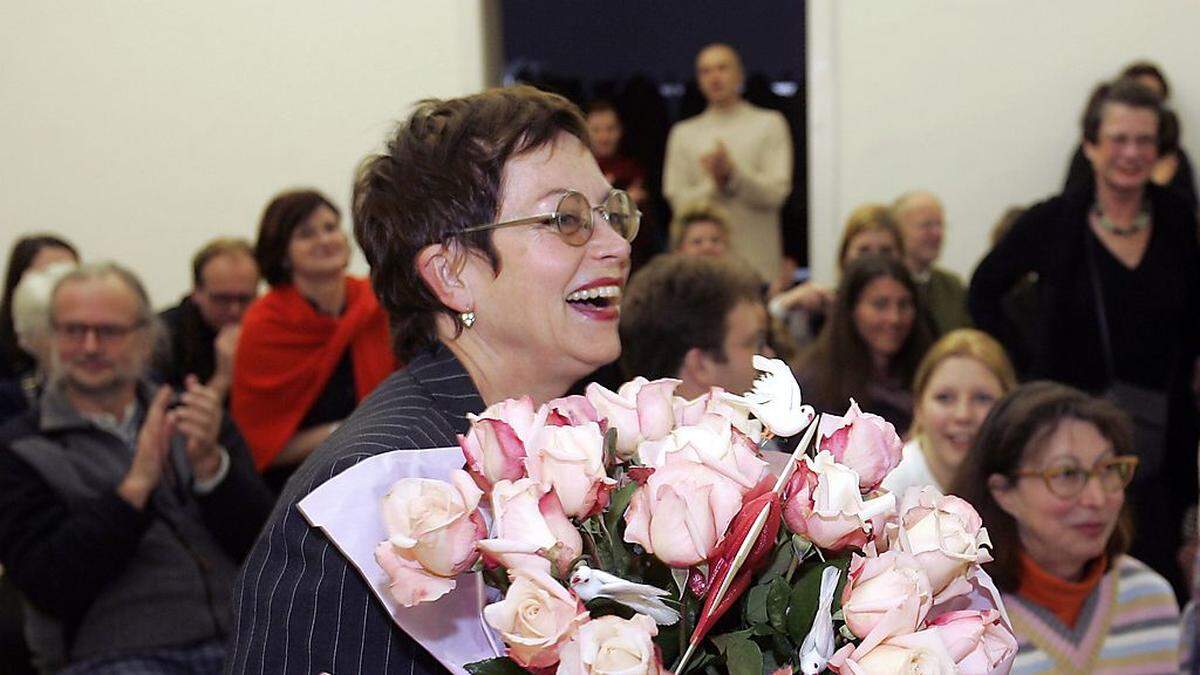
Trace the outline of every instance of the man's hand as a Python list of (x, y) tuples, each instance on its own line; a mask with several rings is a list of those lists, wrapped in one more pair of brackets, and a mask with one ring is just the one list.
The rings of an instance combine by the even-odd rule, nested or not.
[(230, 324), (221, 328), (214, 340), (215, 369), (213, 374), (206, 386), (215, 390), (219, 397), (223, 398), (227, 394), (232, 382), (235, 355), (241, 328), (240, 324)]
[(202, 385), (194, 375), (189, 375), (185, 383), (186, 389), (181, 396), (181, 405), (168, 414), (176, 430), (185, 437), (187, 457), (192, 466), (196, 480), (203, 481), (213, 477), (219, 469), (221, 462), (221, 449), (217, 442), (223, 415), (220, 396), (212, 388)]
[(722, 141), (718, 141), (713, 151), (700, 157), (701, 166), (709, 174), (720, 189), (724, 189), (733, 173), (734, 167), (732, 160), (729, 156), (726, 147)]
[(171, 437), (174, 431), (174, 422), (167, 410), (172, 394), (171, 387), (163, 386), (158, 389), (148, 409), (145, 421), (138, 434), (135, 452), (130, 468), (122, 482), (117, 489), (118, 495), (136, 509), (143, 509), (149, 496), (157, 486), (162, 476), (163, 466), (169, 452)]

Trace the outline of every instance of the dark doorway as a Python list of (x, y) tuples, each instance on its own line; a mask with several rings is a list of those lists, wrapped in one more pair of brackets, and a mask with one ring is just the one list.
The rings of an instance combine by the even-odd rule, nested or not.
[(794, 152), (793, 190), (782, 211), (785, 251), (803, 267), (807, 265), (807, 185), (805, 51), (805, 2), (782, 0), (742, 3), (694, 2), (634, 2), (503, 0), (500, 13), (505, 80), (526, 82), (564, 95), (582, 106), (597, 98), (611, 101), (625, 124), (620, 150), (643, 167), (653, 209), (654, 228), (642, 246), (665, 247), (669, 210), (661, 195), (661, 175), (667, 135), (673, 123), (701, 112), (705, 104), (695, 84), (694, 59), (701, 47), (713, 42), (727, 42), (739, 51), (746, 71), (745, 98), (754, 104), (781, 111), (789, 122)]

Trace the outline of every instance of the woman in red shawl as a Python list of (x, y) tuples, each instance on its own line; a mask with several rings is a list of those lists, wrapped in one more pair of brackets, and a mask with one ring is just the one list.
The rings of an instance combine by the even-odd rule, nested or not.
[(327, 198), (312, 189), (281, 193), (268, 204), (261, 221), (254, 254), (271, 290), (246, 311), (236, 358), (231, 404), (232, 414), (252, 450), (257, 467), (277, 491), (295, 469), (396, 365), (390, 344), (386, 313), (382, 310), (367, 280), (345, 274), (350, 252), (347, 234), (340, 226), (340, 212)]

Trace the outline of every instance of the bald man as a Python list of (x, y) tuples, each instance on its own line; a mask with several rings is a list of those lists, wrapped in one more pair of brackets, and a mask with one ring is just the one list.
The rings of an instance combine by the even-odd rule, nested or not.
[(708, 104), (702, 114), (675, 124), (669, 134), (664, 171), (664, 193), (676, 213), (703, 199), (724, 207), (730, 216), (732, 249), (766, 279), (773, 279), (779, 272), (783, 254), (779, 212), (791, 189), (793, 157), (787, 122), (781, 114), (754, 106), (742, 99), (743, 69), (738, 53), (729, 45), (717, 43), (701, 49), (696, 61), (698, 85)]
[(892, 206), (893, 215), (899, 224), (904, 240), (905, 262), (918, 285), (919, 301), (926, 309), (931, 331), (935, 339), (952, 330), (971, 325), (966, 303), (966, 289), (960, 277), (952, 272), (934, 265), (940, 256), (945, 230), (944, 210), (938, 198), (928, 191), (918, 190), (902, 194)]

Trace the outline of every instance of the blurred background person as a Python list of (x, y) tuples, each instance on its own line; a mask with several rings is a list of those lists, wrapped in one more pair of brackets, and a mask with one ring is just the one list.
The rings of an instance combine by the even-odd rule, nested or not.
[(727, 214), (722, 208), (708, 201), (699, 201), (687, 205), (676, 214), (671, 225), (671, 250), (684, 256), (723, 256), (730, 252), (730, 228)]
[[(1037, 273), (1030, 271), (1002, 299), (1002, 307), (1004, 327), (995, 337), (1004, 347), (1017, 373), (1019, 380), (1027, 380), (1031, 377), (1034, 355), (1037, 350), (1038, 333), (1040, 324), (1038, 302)], [(1010, 231), (1013, 225), (1027, 210), (1024, 206), (1012, 206), (1007, 209), (993, 225), (988, 236), (991, 249)]]
[(35, 364), (32, 356), (20, 348), (14, 331), (11, 305), (13, 293), (25, 272), (31, 269), (39, 269), (56, 262), (67, 262), (78, 264), (79, 260), (78, 252), (72, 244), (57, 235), (46, 234), (24, 236), (17, 240), (11, 249), (6, 270), (3, 291), (3, 298), (0, 302), (0, 379), (7, 379), (21, 376), (31, 370)]
[(786, 121), (780, 113), (755, 106), (742, 99), (743, 69), (738, 53), (727, 44), (715, 43), (702, 48), (696, 59), (696, 73), (698, 84), (707, 104), (703, 113), (673, 125), (668, 138), (664, 167), (663, 190), (673, 210), (682, 211), (687, 204), (703, 199), (715, 201), (730, 213), (732, 251), (743, 257), (764, 279), (773, 280), (781, 272), (783, 256), (780, 210), (792, 187), (792, 146)]
[(979, 264), (972, 279), (968, 298), (976, 325), (994, 335), (1005, 335), (1004, 298), (1032, 272), (1036, 273), (1040, 324), (1032, 374), (1107, 396), (1133, 418), (1140, 469), (1129, 494), (1140, 536), (1132, 544), (1134, 554), (1172, 581), (1182, 598), (1186, 586), (1174, 561), (1179, 544), (1178, 527), (1159, 527), (1163, 522), (1175, 522), (1197, 496), (1195, 472), (1171, 469), (1195, 462), (1197, 410), (1193, 382), (1200, 346), (1200, 253), (1195, 212), (1174, 193), (1149, 180), (1156, 159), (1161, 105), (1155, 93), (1133, 79), (1115, 81), (1089, 108), (1082, 131), (1084, 149), (1093, 167), (1095, 191), (1068, 192), (1032, 206)]
[(971, 326), (966, 301), (966, 287), (958, 275), (935, 264), (941, 255), (945, 231), (945, 218), (943, 206), (938, 198), (928, 191), (919, 190), (903, 194), (894, 202), (891, 211), (904, 237), (904, 260), (917, 285), (920, 303), (929, 319), (931, 336), (935, 339), (955, 329)]
[[(1122, 72), (1118, 78), (1130, 78), (1146, 87), (1156, 94), (1163, 105), (1159, 144), (1159, 155), (1151, 175), (1151, 180), (1156, 184), (1170, 189), (1186, 201), (1194, 212), (1199, 205), (1194, 174), (1189, 158), (1179, 143), (1181, 136), (1179, 117), (1169, 106), (1171, 88), (1164, 74), (1156, 64), (1148, 61), (1140, 61), (1129, 64)], [(1089, 191), (1094, 190), (1094, 173), (1081, 143), (1072, 158), (1063, 190), (1067, 192), (1078, 190)], [(1102, 83), (1093, 92), (1092, 99), (1103, 97), (1111, 83)]]
[(985, 333), (974, 329), (962, 328), (946, 334), (932, 346), (918, 365), (913, 382), (914, 418), (900, 464), (884, 479), (883, 486), (902, 497), (908, 487), (934, 486), (944, 493), (949, 493), (954, 476), (975, 439), (978, 430), (995, 403), (1017, 385), (1014, 371), (1001, 345)]
[(715, 386), (739, 394), (749, 390), (758, 374), (751, 362), (753, 354), (774, 355), (768, 345), (768, 320), (759, 277), (748, 265), (736, 259), (671, 254), (657, 257), (631, 277), (621, 303), (620, 333), (622, 348), (621, 365), (625, 381), (640, 375), (649, 379), (674, 378), (681, 380), (675, 394), (688, 399), (699, 397)]
[(390, 342), (387, 318), (367, 280), (346, 275), (350, 252), (348, 237), (340, 222), (340, 213), (328, 199), (314, 190), (296, 190), (277, 195), (263, 211), (254, 256), (271, 290), (245, 312), (235, 361), (231, 411), (269, 485), (278, 491), (297, 466), (354, 410), (356, 406), (396, 365)]
[(231, 591), (237, 568), (271, 509), (271, 495), (255, 472), (241, 438), (222, 413), (219, 398), (192, 376), (176, 397), (169, 386), (156, 387), (146, 378), (158, 328), (145, 288), (131, 271), (110, 262), (74, 268), (58, 281), (51, 296), (52, 375), (36, 407), (8, 424), (0, 436), (0, 560), (26, 603), (26, 634), (42, 671), (72, 673), (220, 673), (231, 616)]
[[(837, 266), (839, 275), (856, 259), (865, 255), (880, 255), (902, 260), (904, 255), (904, 243), (902, 233), (890, 209), (880, 204), (867, 203), (855, 208), (848, 217), (843, 229), (838, 249)], [(811, 344), (822, 329), (835, 297), (834, 290), (813, 280), (807, 280), (777, 294), (769, 289), (769, 313), (786, 327), (792, 344), (800, 350)]]
[(33, 367), (18, 377), (0, 380), (0, 424), (34, 406), (44, 387), (50, 367), (51, 329), (49, 314), (51, 294), (58, 281), (76, 266), (72, 262), (56, 262), (38, 269), (30, 269), (23, 276), (11, 297), (11, 311), (14, 332), (20, 349), (33, 358)]
[(166, 331), (167, 350), (156, 359), (156, 370), (163, 382), (179, 388), (188, 374), (195, 375), (225, 399), (232, 384), (234, 358), (243, 314), (257, 296), (260, 278), (252, 247), (247, 240), (235, 238), (218, 238), (209, 242), (194, 255), (192, 262), (193, 290), (175, 306), (160, 313), (160, 318)]
[(622, 151), (624, 127), (618, 110), (609, 100), (597, 99), (588, 104), (585, 109), (591, 148), (601, 170), (614, 188), (625, 190), (634, 200), (643, 215), (638, 237), (632, 245), (631, 262), (633, 269), (637, 269), (649, 259), (663, 250), (662, 234), (652, 221), (651, 215), (655, 211), (650, 202), (645, 169), (637, 160)]
[(1163, 577), (1126, 552), (1130, 539), (1130, 521), (1124, 492), (1137, 468), (1128, 418), (1111, 403), (1058, 383), (1038, 382), (1022, 385), (998, 402), (978, 433), (951, 491), (976, 507), (994, 543), (995, 560), (987, 570), (1001, 592), (1020, 647), (1012, 673), (1081, 673), (1110, 672), (1173, 673), (1179, 671), (1179, 609), (1172, 589)]
[(917, 366), (929, 344), (925, 326), (917, 321), (916, 288), (908, 271), (898, 259), (879, 255), (859, 257), (847, 267), (842, 277), (829, 318), (815, 342), (801, 354), (795, 368), (806, 401), (821, 411), (842, 414), (853, 397), (862, 409), (880, 415), (900, 430), (908, 429), (912, 420), (911, 384)]
[[(16, 378), (0, 380), (0, 426), (35, 406), (43, 390), (51, 364), (52, 333), (49, 314), (51, 296), (56, 283), (75, 266), (69, 262), (55, 262), (37, 269), (29, 269), (24, 273), (11, 298), (11, 311), (14, 331), (19, 347), (34, 358), (34, 368)], [(0, 663), (5, 664), (6, 671), (14, 674), (33, 673), (23, 628), (24, 623), (20, 597), (10, 578), (0, 570)]]

